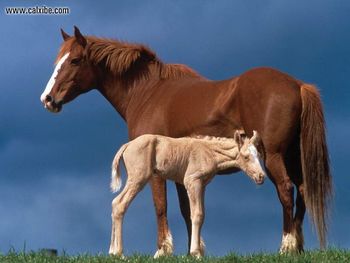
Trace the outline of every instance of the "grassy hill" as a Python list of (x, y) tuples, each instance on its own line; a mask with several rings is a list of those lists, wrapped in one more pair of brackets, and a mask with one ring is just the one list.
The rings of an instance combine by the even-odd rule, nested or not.
[(4, 262), (8, 263), (15, 262), (37, 263), (62, 262), (72, 263), (79, 262), (85, 263), (104, 262), (108, 263), (111, 262), (167, 262), (212, 262), (255, 262), (253, 263), (262, 262), (313, 262), (317, 263), (328, 262), (350, 262), (350, 251), (334, 249), (332, 249), (325, 251), (308, 251), (299, 255), (290, 254), (292, 255), (267, 254), (261, 253), (262, 254), (243, 255), (229, 254), (223, 257), (204, 257), (203, 259), (197, 260), (191, 257), (185, 256), (180, 256), (166, 257), (155, 260), (150, 256), (140, 255), (134, 255), (123, 259), (115, 257), (110, 257), (106, 255), (84, 255), (72, 256), (66, 255), (56, 256), (52, 256), (42, 253), (36, 253), (32, 252), (26, 253), (20, 253), (10, 252), (4, 255), (0, 255), (0, 262)]

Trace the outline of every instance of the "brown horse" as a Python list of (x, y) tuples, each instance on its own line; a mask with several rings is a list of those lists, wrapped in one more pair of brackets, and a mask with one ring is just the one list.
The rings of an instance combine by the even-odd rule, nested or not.
[[(258, 68), (250, 70), (239, 76), (224, 81), (209, 81), (187, 66), (162, 63), (153, 51), (142, 45), (124, 43), (114, 40), (85, 36), (75, 27), (74, 37), (62, 31), (64, 41), (58, 54), (56, 68), (40, 99), (47, 109), (53, 112), (59, 112), (62, 106), (78, 96), (95, 88), (111, 103), (127, 123), (130, 140), (144, 134), (158, 134), (173, 137), (179, 137), (197, 134), (225, 137), (233, 137), (236, 129), (244, 129), (249, 137), (255, 129), (260, 134), (262, 141), (261, 149), (267, 174), (276, 187), (277, 193), (283, 209), (283, 234), (280, 252), (303, 251), (302, 224), (306, 208), (316, 228), (321, 248), (325, 247), (327, 228), (327, 205), (332, 192), (332, 187), (321, 100), (316, 88), (271, 68)], [(158, 249), (156, 256), (172, 253), (172, 240), (167, 220), (166, 182), (159, 177), (153, 177), (151, 184), (158, 225)], [(181, 211), (187, 226), (189, 241), (191, 234), (191, 222), (188, 196), (183, 186), (176, 183)], [(294, 189), (296, 189), (296, 209), (294, 214)]]

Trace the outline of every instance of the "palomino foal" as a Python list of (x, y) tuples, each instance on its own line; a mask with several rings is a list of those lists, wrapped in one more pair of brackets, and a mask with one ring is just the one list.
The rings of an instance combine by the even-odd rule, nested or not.
[(125, 212), (137, 193), (141, 191), (145, 184), (151, 180), (152, 176), (159, 176), (183, 184), (188, 192), (190, 203), (192, 230), (190, 249), (190, 254), (199, 258), (204, 254), (200, 245), (200, 233), (204, 216), (204, 195), (205, 187), (217, 173), (231, 169), (241, 169), (258, 184), (263, 184), (265, 175), (259, 161), (256, 147), (259, 137), (256, 131), (251, 139), (242, 137), (240, 133), (236, 131), (233, 139), (213, 137), (199, 137), (195, 138), (187, 137), (176, 139), (158, 135), (143, 135), (122, 146), (117, 153), (112, 163), (112, 174), (111, 189), (115, 192), (121, 188), (121, 181), (119, 167), (120, 159), (123, 158), (128, 178), (124, 190), (112, 201), (112, 226), (111, 243), (109, 253), (115, 255), (122, 255), (123, 250), (122, 239), (122, 223)]

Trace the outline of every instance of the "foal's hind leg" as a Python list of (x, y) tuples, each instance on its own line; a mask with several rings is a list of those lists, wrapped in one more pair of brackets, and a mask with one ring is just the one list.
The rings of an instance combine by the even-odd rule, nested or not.
[(112, 204), (112, 226), (111, 243), (109, 251), (109, 254), (114, 255), (122, 256), (123, 251), (122, 236), (122, 228), (123, 218), (125, 213), (131, 202), (135, 197), (137, 193), (141, 191), (145, 184), (146, 183), (140, 180), (136, 180), (136, 176), (132, 183), (128, 181), (122, 191), (117, 197), (113, 199)]
[(283, 208), (283, 232), (282, 243), (280, 249), (280, 253), (292, 252), (297, 250), (297, 240), (293, 234), (294, 226), (293, 218), (294, 196), (294, 187), (292, 182), (287, 173), (284, 162), (282, 154), (278, 153), (272, 154), (267, 153), (266, 158), (266, 166), (269, 176), (275, 185), (277, 190), (278, 195)]

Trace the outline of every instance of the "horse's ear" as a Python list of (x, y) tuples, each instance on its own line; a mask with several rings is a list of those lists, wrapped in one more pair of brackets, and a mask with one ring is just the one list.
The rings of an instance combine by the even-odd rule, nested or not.
[(235, 131), (234, 135), (234, 139), (237, 144), (240, 150), (240, 147), (241, 149), (243, 143), (242, 140), (241, 134), (240, 131), (236, 130), (238, 131)]
[(85, 37), (83, 36), (78, 28), (79, 27), (74, 26), (74, 35), (77, 41), (81, 46), (85, 47), (87, 43), (87, 41)]
[(66, 41), (72, 36), (69, 36), (62, 28), (60, 29), (61, 33), (62, 36), (64, 41)]

